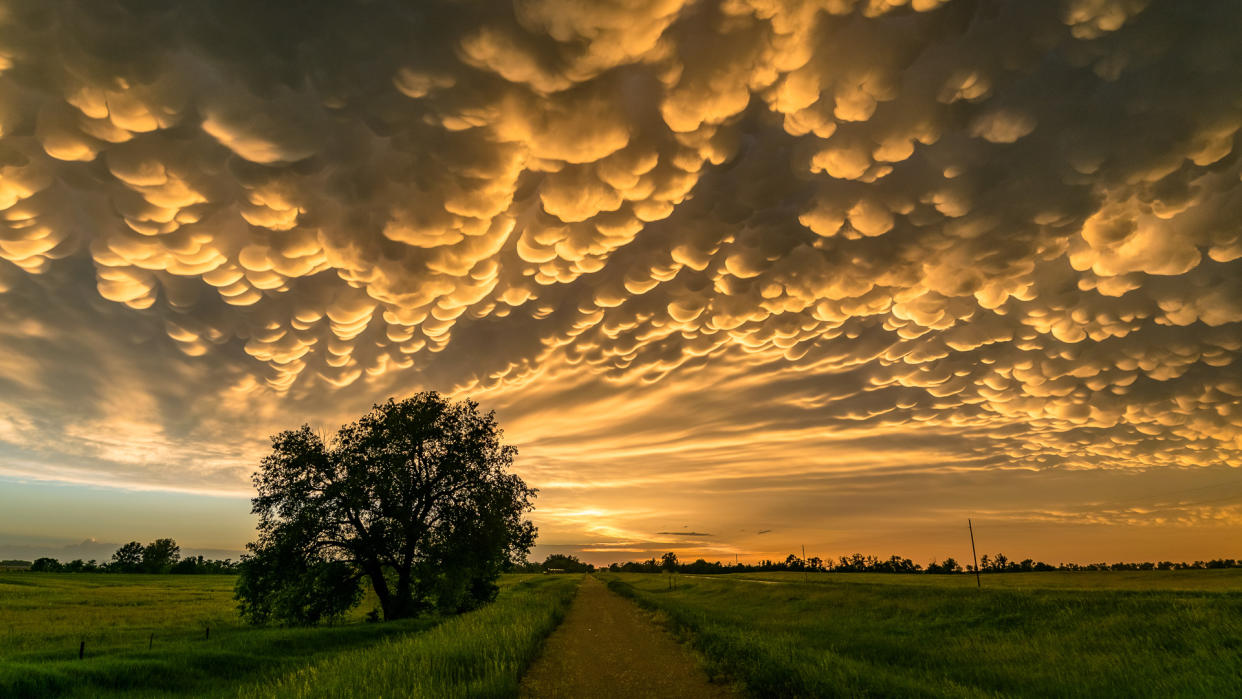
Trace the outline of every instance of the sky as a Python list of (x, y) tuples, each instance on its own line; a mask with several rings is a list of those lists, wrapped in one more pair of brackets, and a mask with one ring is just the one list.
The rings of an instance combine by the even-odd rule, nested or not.
[(855, 553), (966, 560), (970, 518), (981, 550), (1054, 562), (1215, 558), (1242, 556), (1242, 139), (1242, 4), (1224, 0), (817, 0), (558, 0), (298, 3), (0, 0), (0, 557), (106, 557), (118, 543), (173, 535), (187, 551), (238, 553), (253, 534), (250, 478), (274, 433), (306, 423), (329, 433), (385, 399), (434, 389), (496, 411), (523, 478), (537, 489), (538, 556), (565, 551), (595, 562), (647, 558), (667, 550), (715, 561)]

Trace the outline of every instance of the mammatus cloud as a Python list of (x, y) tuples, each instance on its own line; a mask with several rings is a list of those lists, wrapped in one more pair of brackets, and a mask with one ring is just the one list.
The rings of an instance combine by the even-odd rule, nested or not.
[[(290, 9), (246, 2), (0, 1), (0, 440), (8, 444), (7, 473), (192, 488), (240, 488), (266, 432), (311, 418), (331, 426), (375, 400), (428, 385), (500, 404), (530, 470), (553, 490), (638, 485), (675, 473), (690, 480), (862, 469), (1076, 469), (1242, 465), (1242, 165), (1237, 153), (1242, 117), (1242, 9), (1230, 2), (875, 0), (683, 2), (337, 3)], [(690, 401), (682, 421), (667, 420), (668, 406)]]

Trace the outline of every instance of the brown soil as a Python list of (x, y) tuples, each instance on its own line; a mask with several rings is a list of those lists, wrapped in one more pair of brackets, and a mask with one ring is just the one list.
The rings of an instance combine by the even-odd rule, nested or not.
[(621, 697), (699, 698), (736, 697), (728, 688), (710, 683), (706, 675), (686, 649), (646, 618), (635, 604), (608, 590), (603, 583), (587, 575), (564, 621), (548, 638), (543, 653), (523, 678), (520, 696), (540, 698), (598, 698)]

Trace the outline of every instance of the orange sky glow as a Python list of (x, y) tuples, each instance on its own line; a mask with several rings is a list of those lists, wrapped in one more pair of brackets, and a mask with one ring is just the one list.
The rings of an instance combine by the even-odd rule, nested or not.
[[(176, 534), (186, 548), (238, 552), (250, 536), (249, 479), (272, 433), (304, 423), (330, 431), (382, 400), (432, 388), (495, 410), (538, 497), (539, 555), (566, 551), (595, 562), (647, 558), (664, 551), (723, 560), (859, 553), (966, 560), (970, 517), (982, 550), (1056, 562), (1238, 557), (1242, 518), (1242, 50), (1242, 5), (1171, 0), (996, 1), (932, 0), (664, 0), (328, 3), (300, 8), (244, 2), (0, 2), (0, 558)], [(164, 517), (132, 512), (160, 492), (181, 503)]]

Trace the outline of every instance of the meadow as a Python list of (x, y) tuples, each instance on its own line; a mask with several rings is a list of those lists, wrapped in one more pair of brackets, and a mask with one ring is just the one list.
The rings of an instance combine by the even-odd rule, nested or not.
[[(467, 615), (443, 618), (429, 617), (382, 624), (362, 621), (373, 602), (368, 599), (340, 624), (307, 628), (254, 628), (241, 624), (232, 597), (234, 576), (159, 576), (107, 574), (46, 574), (16, 572), (0, 574), (0, 697), (215, 696), (304, 696), (322, 691), (341, 697), (343, 686), (326, 685), (324, 669), (340, 658), (355, 676), (381, 677), (396, 663), (420, 662), (429, 696), (449, 696), (464, 687), (514, 687), (544, 637), (565, 612), (579, 576), (502, 575), (498, 601)], [(459, 665), (463, 658), (475, 658), (483, 663)], [(77, 659), (81, 642), (85, 641), (85, 659)]]
[(240, 697), (259, 699), (265, 697), (404, 697), (434, 699), (495, 699), (517, 696), (521, 675), (539, 654), (544, 638), (553, 631), (566, 614), (583, 576), (576, 575), (533, 576), (509, 588), (498, 600), (474, 612), (449, 619), (425, 633), (404, 635), (367, 648), (335, 655), (274, 680), (241, 690)]
[[(1126, 571), (1066, 571), (983, 573), (977, 583), (974, 574), (954, 574), (946, 575), (922, 574), (799, 572), (781, 571), (727, 574), (719, 577), (764, 582), (797, 583), (847, 583), (903, 585), (958, 589), (965, 588), (975, 589), (977, 585), (991, 589), (1021, 589), (1032, 588), (1066, 590), (1211, 591), (1242, 592), (1242, 568)], [(684, 574), (680, 578), (696, 577)]]
[(753, 695), (766, 697), (817, 696), (1235, 696), (1242, 683), (1242, 571), (1190, 571), (1092, 572), (983, 575), (983, 589), (976, 589), (974, 576), (825, 574), (779, 573), (678, 577), (672, 590), (665, 574), (606, 574), (610, 588), (641, 603), (700, 653), (710, 674), (738, 680)]
[[(1229, 696), (1242, 684), (1242, 569), (1111, 572), (986, 573), (978, 590), (973, 576), (769, 572), (709, 576), (669, 575), (600, 573), (612, 590), (638, 602), (696, 651), (707, 671), (760, 697), (837, 696)], [(349, 617), (333, 625), (307, 628), (256, 628), (241, 624), (232, 597), (234, 576), (0, 573), (0, 697), (341, 697), (346, 696), (509, 697), (572, 601), (582, 575), (505, 575), (497, 601), (463, 615), (378, 623), (364, 621), (375, 600), (367, 599)]]

